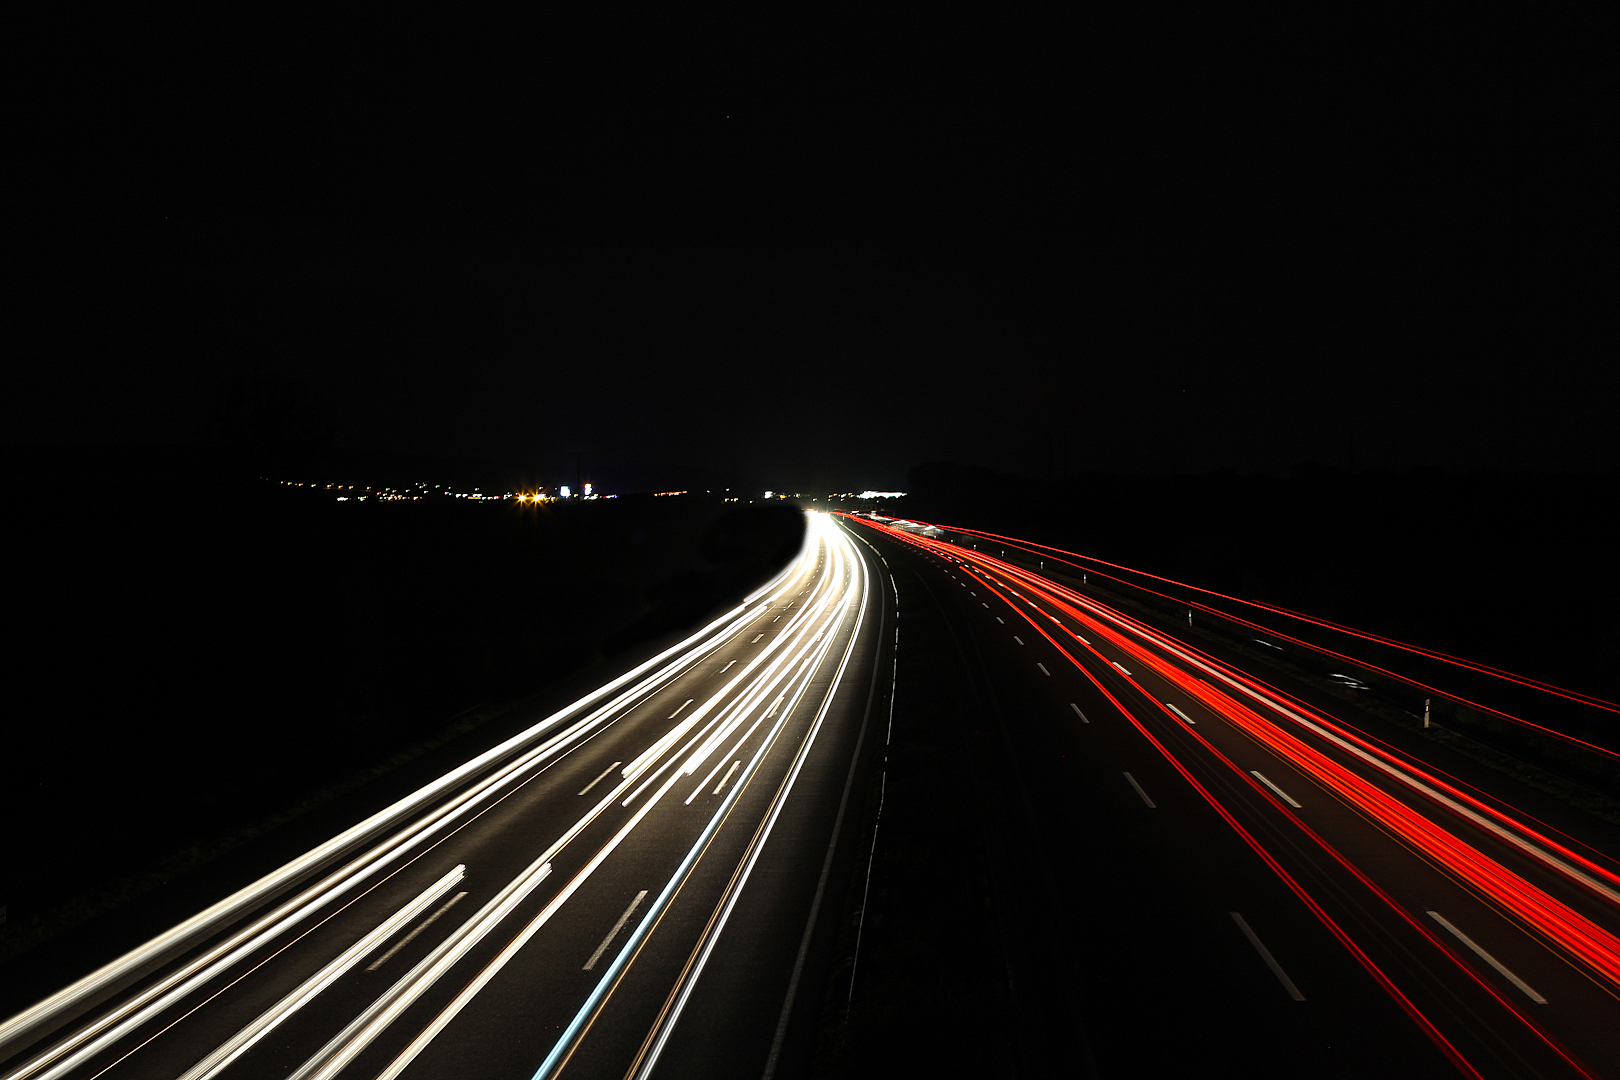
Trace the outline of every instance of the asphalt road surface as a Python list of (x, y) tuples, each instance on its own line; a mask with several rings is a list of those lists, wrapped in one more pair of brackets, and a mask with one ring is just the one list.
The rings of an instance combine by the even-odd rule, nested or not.
[(1073, 1039), (1103, 1077), (1170, 1076), (1229, 1069), (1248, 1076), (1620, 1076), (1620, 862), (1514, 806), (1510, 783), (1469, 782), (1377, 736), (1352, 709), (1308, 701), (1177, 634), (1128, 615), (1095, 595), (969, 546), (942, 542), (931, 528), (847, 519), (891, 565), (914, 573), (927, 602), (954, 627), (963, 663), (985, 684), (1032, 816), (1056, 883), (1055, 912), (1028, 912), (1028, 923), (1061, 928), (1049, 938), (1026, 934), (1010, 964), (1048, 968), (1048, 986), (1075, 989), (1083, 1022), (1049, 1040)]
[(617, 680), (135, 951), (0, 1025), (6, 1080), (58, 1078), (466, 1078), (766, 1076), (802, 1054), (814, 1030), (821, 929), (838, 888), (850, 799), (889, 679), (877, 679), (893, 616), (880, 562), (826, 516), (812, 514), (803, 555), (740, 607)]

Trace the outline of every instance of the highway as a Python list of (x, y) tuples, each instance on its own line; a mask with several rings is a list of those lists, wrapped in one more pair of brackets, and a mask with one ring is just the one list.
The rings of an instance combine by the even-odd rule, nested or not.
[(849, 516), (843, 519), (893, 566), (905, 612), (924, 604), (950, 625), (1002, 733), (1019, 793), (1031, 810), (1056, 891), (1008, 920), (1057, 929), (1026, 935), (1010, 971), (1045, 969), (1026, 1000), (1073, 991), (1083, 1020), (1050, 1040), (1050, 1056), (1109, 1077), (1184, 1075), (1219, 1068), (1255, 1076), (1620, 1077), (1620, 867), (1611, 844), (1584, 843), (1516, 805), (1522, 792), (1416, 751), (1343, 702), (1284, 682), (1186, 633), (1133, 616), (1074, 577), (1033, 570), (998, 556), (998, 543), (947, 543), (938, 527)]
[(72, 1078), (475, 1078), (768, 1077), (813, 1039), (822, 951), (816, 946), (839, 890), (852, 802), (887, 693), (893, 600), (879, 562), (826, 515), (811, 514), (801, 556), (740, 606), (596, 691), (137, 949), (0, 1025), (0, 1070), (5, 1080)]

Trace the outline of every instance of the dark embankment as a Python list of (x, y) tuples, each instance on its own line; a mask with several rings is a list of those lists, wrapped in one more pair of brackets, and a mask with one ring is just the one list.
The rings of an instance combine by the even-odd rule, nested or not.
[(510, 702), (588, 675), (592, 665), (699, 621), (747, 593), (798, 551), (804, 524), (796, 506), (739, 506), (708, 498), (636, 496), (535, 507), (438, 498), (415, 502), (336, 502), (333, 493), (264, 482), (236, 463), (127, 449), (13, 457), (8, 493), (17, 554), (12, 608), (21, 643), (11, 656), (9, 741), (19, 845), (5, 892), (8, 920), (0, 929), (0, 956), (19, 956), (139, 893), (154, 864), (168, 867), (161, 878), (189, 872), (233, 835), (253, 835), (325, 790), (361, 782), (412, 748), (431, 747)]

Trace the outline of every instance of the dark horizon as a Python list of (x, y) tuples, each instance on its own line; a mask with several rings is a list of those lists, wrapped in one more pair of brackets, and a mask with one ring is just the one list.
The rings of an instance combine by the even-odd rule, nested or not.
[(1333, 48), (1230, 27), (1109, 33), (1060, 23), (992, 45), (964, 26), (869, 25), (862, 40), (832, 14), (714, 30), (692, 25), (604, 29), (600, 50), (516, 49), (533, 34), (466, 28), (393, 49), (343, 17), (312, 35), (243, 13), (207, 26), (132, 28), (135, 53), (112, 25), (31, 71), (50, 104), (31, 113), (22, 138), (32, 186), (19, 241), (8, 438), (29, 442), (204, 442), (239, 421), (244, 396), (276, 399), (329, 441), (368, 450), (514, 461), (571, 479), (577, 457), (611, 483), (659, 483), (630, 473), (649, 461), (800, 490), (897, 489), (915, 464), (951, 460), (1017, 474), (1279, 472), (1305, 460), (1342, 468), (1593, 472), (1620, 467), (1608, 264), (1609, 178), (1589, 160), (1590, 132), (1602, 127), (1590, 40), (1558, 29), (1482, 26), (1463, 44), (1444, 25), (1331, 36)]

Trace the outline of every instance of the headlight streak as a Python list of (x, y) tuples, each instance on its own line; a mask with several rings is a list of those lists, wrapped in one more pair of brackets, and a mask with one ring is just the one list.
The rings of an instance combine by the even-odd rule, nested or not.
[[(762, 679), (744, 707), (739, 708), (694, 751), (683, 766), (681, 772), (688, 776), (692, 775), (724, 740), (730, 737), (747, 718), (748, 711), (767, 698), (772, 692), (803, 677), (813, 668), (816, 658), (812, 652), (822, 637), (826, 624), (822, 622), (813, 637), (799, 644), (797, 651), (791, 654), (785, 651), (769, 673), (781, 676), (769, 681)], [(838, 574), (843, 572), (841, 565)]]
[[(405, 979), (308, 1061), (290, 1080), (329, 1080), (380, 1034), (517, 904), (517, 898), (503, 907), (497, 916), (478, 926), (476, 938), (469, 935), (461, 939), (463, 947), (443, 950), (430, 968), (427, 961)], [(385, 1070), (382, 1077), (397, 1076), (549, 920), (650, 811), (675, 778), (642, 806), (575, 876), (474, 979)], [(633, 776), (622, 783), (541, 858), (550, 859), (634, 781)]]
[(465, 866), (458, 865), (388, 919), (383, 922), (182, 1075), (178, 1080), (208, 1080), (218, 1074), (387, 939), (464, 878)]
[(702, 720), (718, 704), (727, 700), (735, 689), (749, 679), (755, 670), (771, 661), (806, 626), (817, 625), (833, 599), (835, 574), (822, 575), (816, 584), (817, 594), (807, 605), (800, 607), (786, 627), (752, 659), (723, 687), (667, 733), (623, 768), (620, 773), (627, 778), (633, 778), (648, 767)]
[[(547, 1075), (565, 1062), (657, 923), (758, 769), (760, 763), (778, 739), (799, 700), (812, 682), (808, 677), (801, 680), (778, 719), (657, 898), (644, 913), (578, 1013), (553, 1048), (535, 1076)], [(685, 773), (678, 772), (668, 777), (563, 889), (379, 1075), (378, 1080), (391, 1080), (399, 1075), (510, 960), (679, 781)], [(844, 582), (840, 607), (846, 613), (857, 595), (852, 582)], [(817, 669), (831, 647), (835, 637), (827, 636), (810, 670)], [(327, 1080), (327, 1073), (319, 1077), (294, 1077), (289, 1080)], [(626, 779), (620, 789), (633, 782)]]
[[(6, 1074), (5, 1080), (54, 1080), (134, 1030), (309, 915), (356, 888), (433, 837), (526, 772), (594, 732), (607, 717), (652, 694), (729, 640), (732, 630), (757, 613), (751, 605), (806, 571), (809, 537), (794, 562), (733, 609), (656, 656), (247, 887), (0, 1024), (0, 1049), (170, 956), (327, 861), (393, 825), (513, 753), (521, 754), (446, 802), (176, 970)], [(524, 745), (607, 696), (611, 699), (536, 747), (523, 751)], [(599, 806), (569, 832), (570, 839), (604, 808)]]
[[(820, 631), (794, 654), (793, 648), (803, 641), (804, 631), (813, 626), (820, 626), (835, 596), (828, 582), (838, 581), (840, 571), (834, 570), (826, 575), (818, 589), (820, 594), (811, 605), (804, 607), (777, 639), (764, 649), (725, 686), (621, 772), (632, 783), (681, 737), (685, 735), (720, 701), (728, 702), (700, 732), (647, 778), (623, 803), (626, 807), (717, 724), (721, 724), (717, 737), (723, 739), (746, 719), (748, 711), (780, 685), (778, 680), (797, 658), (803, 656), (820, 636)], [(753, 680), (737, 696), (728, 698), (732, 691), (747, 680)], [(695, 770), (695, 766), (689, 764), (682, 771), (686, 776)], [(766, 665), (763, 672), (755, 674), (761, 664)]]
[[(726, 755), (722, 756), (715, 766), (697, 786), (684, 802), (689, 806), (725, 764), (726, 760), (731, 760), (769, 715), (762, 715), (754, 721), (748, 730), (737, 742)], [(719, 794), (718, 788), (714, 794)], [(729, 772), (726, 779), (730, 778)]]
[[(858, 559), (850, 559), (859, 572), (861, 598), (856, 613), (856, 620), (843, 656), (809, 732), (799, 748), (790, 771), (774, 795), (769, 812), (751, 840), (744, 858), (728, 885), (654, 1026), (627, 1074), (637, 1080), (647, 1080), (653, 1070), (708, 962), (740, 897), (821, 729), (855, 649), (865, 618), (870, 581)], [(800, 684), (793, 703), (782, 715), (784, 724), (810, 683), (807, 678)]]
[[(1020, 606), (1008, 600), (1009, 605), (1038, 633), (1042, 635), (1055, 649), (1067, 657), (1074, 665), (1168, 761), (1204, 799), (1245, 841), (1330, 931), (1441, 1050), (1460, 1069), (1469, 1075), (1479, 1075), (1445, 1036), (1354, 941), (1281, 865), (1187, 769), (1161, 740), (1156, 737), (1097, 678)], [(1295, 815), (1288, 812), (1279, 801), (1196, 731), (1177, 725), (1175, 729), (1196, 740), (1211, 754), (1239, 776), (1330, 856), (1380, 899), (1404, 922), (1430, 941), (1442, 954), (1449, 958), (1464, 975), (1520, 1020), (1525, 1029), (1583, 1076), (1595, 1076), (1578, 1058), (1523, 1011), (1516, 1002), (1509, 999), (1488, 982), (1448, 945), (1343, 856), (1322, 837)], [(1560, 935), (1566, 940), (1574, 939), (1575, 949), (1558, 949), (1559, 954), (1582, 955), (1582, 946), (1588, 944), (1582, 933), (1588, 926), (1609, 942), (1597, 941), (1601, 947), (1597, 960), (1606, 965), (1610, 951), (1609, 943), (1614, 941), (1607, 933), (1574, 912), (1569, 911), (1575, 922), (1558, 924), (1555, 930), (1574, 930)], [(928, 542), (902, 534), (890, 534), (918, 547), (926, 547)], [(1034, 576), (1019, 568), (997, 567), (1017, 574), (1026, 583)], [(1495, 866), (1494, 861), (1478, 852), (1471, 852), (1477, 864)], [(1345, 770), (1350, 777), (1386, 798), (1383, 792)], [(1555, 913), (1560, 908), (1568, 912), (1559, 902), (1542, 894)], [(1212, 690), (1194, 678), (1186, 681), (1204, 686), (1205, 694), (1199, 696), (1201, 700)], [(1091, 620), (1084, 620), (1100, 633), (1108, 629)], [(1155, 704), (1160, 704), (1132, 680), (1132, 684)], [(1457, 848), (1468, 846), (1443, 833)], [(1502, 875), (1517, 876), (1501, 867), (1496, 867)], [(1524, 889), (1539, 893), (1532, 885), (1522, 882)], [(1094, 647), (1090, 651), (1100, 660), (1106, 660)], [(1042, 581), (1047, 587), (1061, 590), (1061, 586)], [(1255, 717), (1260, 726), (1276, 729)], [(1473, 889), (1477, 896), (1483, 891), (1490, 896), (1490, 890)], [(1228, 702), (1229, 707), (1242, 708), (1234, 702)], [(994, 559), (984, 558), (985, 563), (996, 563)], [(1448, 864), (1442, 859), (1439, 863), (1442, 869)], [(1146, 654), (1147, 662), (1152, 662), (1151, 654)], [(1183, 680), (1171, 678), (1180, 686)], [(1521, 892), (1514, 899), (1524, 898)], [(1412, 813), (1402, 805), (1401, 810)], [(1080, 614), (1070, 611), (1076, 618)], [(1226, 711), (1218, 709), (1224, 717)], [(1426, 819), (1419, 819), (1430, 825)]]
[[(678, 773), (670, 778), (621, 826), (618, 831), (509, 943), (480, 972), (390, 1064), (377, 1080), (388, 1080), (399, 1075), (549, 920), (653, 809), (682, 774)], [(340, 1062), (335, 1068), (322, 1068), (318, 1073), (296, 1074), (288, 1080), (328, 1080), (343, 1066)], [(591, 816), (607, 807), (636, 777), (630, 776), (605, 797)], [(389, 1015), (373, 1025), (365, 1042), (369, 1043), (401, 1010), (391, 1010)], [(364, 1048), (363, 1044), (342, 1052), (344, 1064)], [(559, 841), (547, 855), (554, 854), (581, 829), (577, 826), (564, 841)], [(749, 775), (746, 771), (733, 790), (733, 797), (746, 783)], [(657, 910), (656, 901), (642, 922)], [(678, 760), (678, 753), (670, 761)]]
[[(135, 998), (97, 1024), (93, 1024), (7, 1076), (5, 1080), (20, 1080), (80, 1046), (70, 1059), (39, 1075), (37, 1080), (53, 1080), (88, 1057), (157, 1015), (321, 908), (334, 901), (455, 822), (460, 813), (474, 808), (478, 801), (521, 777), (522, 772), (580, 739), (619, 704), (645, 695), (639, 687), (513, 762), (336, 873)], [(553, 849), (558, 850), (605, 809), (605, 803), (580, 820)], [(676, 665), (681, 670), (700, 657)], [(297, 906), (312, 896), (313, 901)]]
[(463, 924), (286, 1079), (291, 1080), (327, 1080), (337, 1074), (509, 914), (550, 874), (551, 863), (535, 861)]

